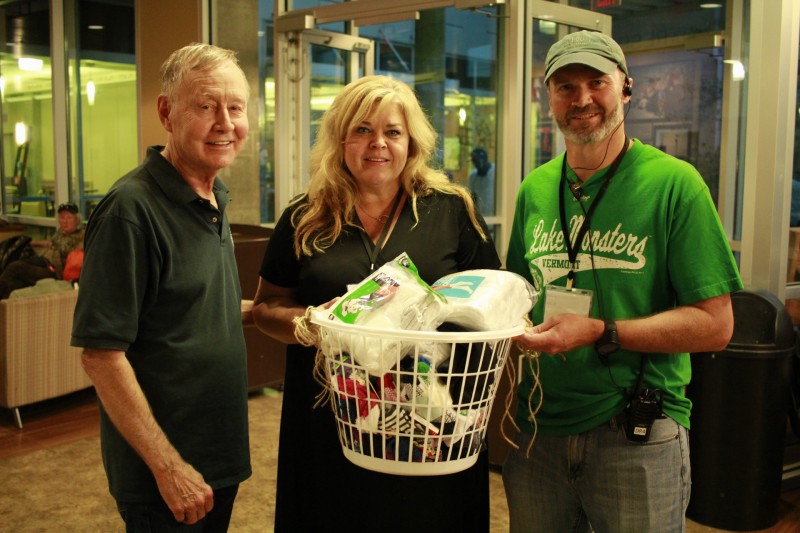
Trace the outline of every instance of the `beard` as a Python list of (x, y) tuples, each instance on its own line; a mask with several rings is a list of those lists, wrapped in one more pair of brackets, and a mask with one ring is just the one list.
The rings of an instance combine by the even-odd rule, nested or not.
[(567, 140), (576, 144), (590, 144), (601, 141), (607, 137), (622, 123), (624, 117), (622, 101), (618, 101), (616, 105), (607, 114), (603, 114), (602, 120), (599, 126), (594, 130), (581, 126), (570, 126), (570, 120), (571, 116), (594, 111), (587, 108), (573, 110), (560, 117), (556, 117), (556, 121), (560, 130)]

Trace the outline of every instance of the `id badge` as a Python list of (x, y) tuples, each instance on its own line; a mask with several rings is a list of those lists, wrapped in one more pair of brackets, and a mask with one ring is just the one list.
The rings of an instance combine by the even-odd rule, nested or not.
[(545, 298), (544, 321), (557, 314), (568, 313), (576, 314), (586, 317), (590, 315), (593, 294), (592, 290), (561, 287), (562, 286), (549, 285), (545, 287)]

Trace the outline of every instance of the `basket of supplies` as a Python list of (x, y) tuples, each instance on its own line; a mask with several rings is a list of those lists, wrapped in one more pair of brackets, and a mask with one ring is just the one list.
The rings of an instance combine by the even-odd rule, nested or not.
[[(460, 326), (444, 323), (434, 331), (403, 330), (369, 327), (332, 320), (326, 312), (315, 309), (309, 320), (319, 328), (320, 349), (317, 370), (327, 382), (328, 395), (337, 423), (339, 438), (344, 455), (354, 464), (378, 472), (401, 475), (439, 475), (459, 472), (475, 464), (482, 447), (492, 406), (513, 337), (523, 333), (524, 325), (496, 331), (466, 331)], [(363, 361), (375, 361), (377, 356), (379, 363), (375, 366)]]

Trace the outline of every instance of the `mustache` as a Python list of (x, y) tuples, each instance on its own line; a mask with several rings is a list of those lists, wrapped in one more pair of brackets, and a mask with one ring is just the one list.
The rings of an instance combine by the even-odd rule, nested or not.
[(582, 108), (575, 108), (569, 111), (566, 116), (567, 118), (571, 118), (589, 113), (597, 113), (602, 114), (603, 110), (596, 106), (590, 105), (591, 106), (586, 106)]

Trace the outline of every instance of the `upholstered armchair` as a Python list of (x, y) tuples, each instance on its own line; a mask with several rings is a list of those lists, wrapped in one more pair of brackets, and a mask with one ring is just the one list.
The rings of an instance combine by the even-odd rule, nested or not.
[(82, 368), (80, 360), (81, 349), (70, 346), (73, 314), (77, 298), (77, 291), (64, 291), (40, 295), (0, 300), (0, 405), (13, 410), (16, 426), (22, 429), (22, 421), (18, 407), (53, 398), (90, 387), (92, 383)]

